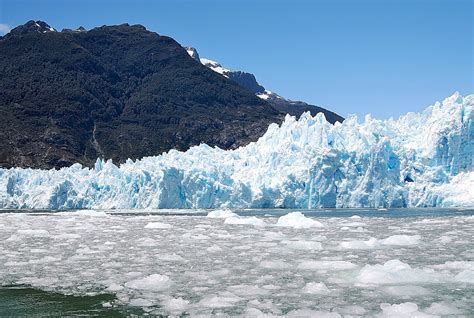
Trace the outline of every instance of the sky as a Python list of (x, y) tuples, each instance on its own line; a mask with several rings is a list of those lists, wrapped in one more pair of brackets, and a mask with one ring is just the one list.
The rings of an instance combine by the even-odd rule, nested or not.
[(324, 107), (345, 116), (352, 114), (363, 116), (368, 113), (378, 118), (397, 117), (411, 111), (418, 111), (458, 91), (464, 95), (474, 93), (474, 66), (473, 37), (474, 0), (361, 0), (357, 1), (345, 0), (286, 0), (240, 0), (170, 0), (156, 1), (134, 0), (125, 1), (61, 0), (24, 1), (20, 0), (0, 0), (0, 34), (29, 20), (43, 20), (56, 29), (84, 27), (90, 29), (97, 26), (126, 23), (143, 25), (149, 30), (172, 37), (182, 45), (196, 47), (200, 56), (218, 61), (228, 69), (250, 71), (265, 88), (289, 99), (300, 100)]

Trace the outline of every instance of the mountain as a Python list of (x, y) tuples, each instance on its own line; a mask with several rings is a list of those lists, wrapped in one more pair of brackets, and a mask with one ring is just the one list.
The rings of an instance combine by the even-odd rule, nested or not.
[(200, 58), (196, 49), (192, 47), (185, 47), (189, 55), (193, 58), (214, 71), (232, 80), (242, 86), (250, 90), (260, 98), (270, 103), (276, 109), (283, 113), (299, 117), (303, 113), (309, 111), (313, 117), (318, 113), (323, 113), (326, 119), (331, 123), (342, 122), (344, 118), (335, 113), (321, 107), (313, 105), (311, 105), (301, 101), (295, 101), (284, 98), (273, 92), (267, 90), (261, 85), (257, 81), (254, 75), (250, 73), (239, 71), (233, 71), (224, 67), (218, 62), (204, 58)]
[(321, 113), (312, 118), (307, 112), (298, 119), (288, 116), (280, 127), (274, 123), (258, 141), (231, 151), (200, 145), (183, 152), (171, 151), (165, 154), (115, 166), (112, 162), (97, 161), (93, 170), (76, 165), (57, 171), (22, 169), (0, 169), (0, 201), (0, 208), (42, 208), (46, 209), (95, 208), (295, 208), (307, 209), (325, 207), (352, 208), (413, 207), (474, 207), (474, 95), (462, 97), (456, 94), (430, 107), (421, 113), (410, 113), (395, 120), (377, 120), (367, 115), (362, 124), (354, 117), (347, 118), (341, 125), (332, 125), (325, 120)]
[(32, 33), (41, 33), (39, 34), (45, 33), (56, 32), (56, 30), (48, 25), (48, 24), (42, 21), (35, 21), (31, 20), (26, 23), (17, 27), (12, 30), (7, 34), (3, 37), (8, 38), (14, 36), (18, 36), (27, 34)]
[(68, 29), (58, 32), (43, 21), (31, 21), (17, 27), (0, 39), (0, 167), (61, 168), (77, 162), (89, 167), (100, 157), (118, 162), (160, 154), (171, 149), (184, 150), (202, 143), (226, 149), (230, 149), (245, 145), (263, 135), (271, 123), (281, 123), (285, 115), (235, 82), (216, 73), (190, 57), (182, 46), (171, 38), (148, 31), (140, 25), (101, 26), (88, 31), (81, 27), (75, 30)]

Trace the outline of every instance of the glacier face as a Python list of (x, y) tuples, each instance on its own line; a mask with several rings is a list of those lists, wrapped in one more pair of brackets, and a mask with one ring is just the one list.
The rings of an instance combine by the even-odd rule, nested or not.
[(441, 102), (429, 107), (421, 113), (410, 113), (395, 120), (377, 120), (368, 115), (361, 124), (356, 117), (350, 117), (342, 123), (329, 124), (321, 113), (314, 117), (306, 113), (298, 120), (288, 115), (281, 127), (275, 124), (270, 125), (266, 134), (256, 142), (235, 150), (227, 151), (205, 145), (196, 146), (185, 152), (171, 151), (162, 155), (124, 163), (118, 167), (110, 161), (98, 160), (94, 169), (84, 168), (78, 164), (60, 170), (0, 169), (0, 208), (68, 209), (77, 208), (212, 208), (220, 207), (251, 208), (283, 207), (289, 208), (350, 207), (434, 207), (474, 206), (474, 94), (463, 97), (457, 93)]

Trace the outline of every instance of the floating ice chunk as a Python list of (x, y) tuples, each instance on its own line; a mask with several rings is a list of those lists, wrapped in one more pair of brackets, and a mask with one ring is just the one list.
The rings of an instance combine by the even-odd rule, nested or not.
[(269, 291), (261, 288), (255, 285), (233, 285), (228, 288), (228, 290), (235, 294), (239, 296), (251, 296), (264, 295), (269, 294)]
[(385, 293), (395, 296), (398, 296), (403, 298), (416, 296), (427, 295), (431, 294), (430, 290), (420, 286), (406, 285), (402, 285), (400, 286), (387, 286), (382, 289)]
[(448, 278), (443, 275), (428, 271), (417, 269), (413, 269), (407, 264), (395, 259), (388, 261), (382, 265), (365, 265), (360, 271), (356, 279), (358, 283), (373, 285), (395, 284), (414, 283), (432, 283), (444, 281)]
[(343, 248), (348, 249), (370, 249), (374, 248), (379, 245), (379, 241), (375, 238), (370, 238), (369, 240), (365, 241), (356, 240), (350, 241), (341, 242), (339, 245)]
[(349, 270), (353, 269), (357, 267), (357, 265), (348, 261), (341, 261), (337, 260), (333, 261), (325, 261), (307, 260), (309, 261), (304, 261), (299, 264), (297, 268), (301, 270), (325, 270), (332, 271)]
[(48, 250), (47, 249), (37, 248), (32, 248), (34, 249), (30, 249), (30, 253), (34, 253), (43, 254), (48, 252)]
[(339, 244), (342, 248), (349, 249), (372, 249), (383, 245), (406, 246), (416, 245), (420, 243), (421, 236), (417, 235), (412, 236), (406, 235), (394, 235), (384, 239), (379, 240), (375, 238), (371, 238), (366, 241), (357, 240), (342, 242)]
[(292, 240), (285, 240), (281, 242), (284, 244), (289, 248), (297, 250), (321, 250), (323, 245), (319, 242), (312, 241)]
[(415, 303), (407, 302), (406, 303), (396, 304), (391, 305), (387, 303), (380, 304), (380, 308), (382, 309), (383, 313), (382, 317), (393, 318), (404, 318), (408, 317), (413, 318), (419, 318), (438, 317), (432, 315), (423, 313), (418, 310), (418, 306)]
[(262, 220), (254, 216), (250, 217), (229, 217), (225, 219), (224, 224), (243, 225), (251, 225), (255, 226), (260, 227), (266, 226), (266, 223)]
[(448, 261), (443, 264), (433, 265), (429, 267), (431, 267), (437, 269), (458, 270), (474, 270), (474, 261)]
[(324, 311), (317, 311), (309, 309), (296, 309), (298, 310), (293, 310), (287, 313), (286, 317), (296, 318), (297, 316), (298, 318), (305, 317), (309, 317), (328, 318), (339, 318), (343, 317), (339, 314), (334, 312)]
[(209, 295), (202, 298), (198, 304), (198, 305), (202, 307), (215, 308), (221, 308), (230, 307), (234, 306), (235, 303), (241, 300), (241, 298), (236, 296), (232, 297), (231, 295), (221, 296), (213, 295)]
[(207, 252), (211, 253), (215, 253), (223, 251), (222, 250), (222, 248), (217, 245), (216, 246), (215, 244), (211, 246), (206, 249), (207, 251)]
[[(252, 299), (254, 300), (250, 300), (247, 304), (247, 306), (251, 306), (266, 310), (271, 312), (274, 314), (281, 314), (281, 310), (274, 304), (273, 304), (272, 300), (268, 299), (262, 299), (264, 300), (260, 301), (257, 299)], [(264, 316), (267, 317), (271, 317), (268, 315)]]
[(287, 269), (291, 266), (288, 263), (280, 260), (275, 260), (273, 261), (261, 261), (259, 265), (261, 267), (268, 269)]
[(150, 291), (160, 291), (165, 290), (171, 287), (172, 282), (168, 276), (164, 275), (157, 274), (153, 274), (139, 279), (132, 280), (126, 283), (125, 287), (133, 289), (143, 290)]
[(157, 258), (162, 261), (175, 262), (182, 262), (186, 260), (181, 256), (177, 254), (173, 253), (172, 254), (168, 254), (164, 253), (166, 254), (161, 254), (157, 255)]
[(380, 241), (383, 245), (407, 246), (420, 244), (421, 236), (419, 235), (412, 235), (414, 236), (406, 235), (394, 235)]
[(55, 234), (53, 238), (59, 240), (73, 240), (81, 238), (81, 235), (76, 233), (62, 233), (57, 235), (56, 236)]
[(140, 238), (137, 242), (139, 246), (144, 246), (149, 247), (156, 246), (157, 242), (154, 239), (147, 237), (143, 238)]
[(46, 230), (28, 229), (20, 229), (22, 230), (17, 230), (17, 234), (20, 235), (24, 236), (43, 237), (49, 237), (50, 235), (48, 231)]
[(184, 299), (180, 297), (176, 298), (168, 298), (161, 303), (165, 310), (175, 315), (179, 315), (187, 309), (189, 305), (189, 301)]
[(120, 291), (124, 289), (124, 287), (116, 283), (112, 283), (107, 287), (106, 291), (113, 292), (115, 292)]
[(267, 315), (262, 311), (256, 308), (252, 307), (247, 307), (244, 314), (245, 317), (254, 317), (265, 318), (269, 318), (272, 316), (268, 315)]
[(362, 307), (358, 305), (350, 305), (339, 308), (337, 308), (337, 312), (345, 315), (344, 316), (344, 317), (361, 316), (363, 316), (366, 312), (366, 310)]
[(424, 219), (419, 221), (415, 221), (414, 223), (419, 224), (429, 225), (430, 224), (443, 224), (450, 223), (449, 221), (445, 220), (441, 220), (434, 218), (430, 218), (432, 219)]
[(447, 244), (452, 242), (453, 238), (452, 236), (442, 235), (444, 236), (442, 236), (437, 240), (442, 244)]
[(172, 225), (164, 223), (158, 222), (150, 222), (146, 224), (144, 228), (147, 229), (169, 229), (173, 227)]
[(461, 315), (465, 313), (452, 304), (451, 304), (447, 302), (443, 301), (441, 302), (437, 302), (433, 303), (425, 310), (424, 311), (429, 314), (436, 315), (446, 316)]
[(218, 209), (220, 210), (215, 210), (208, 213), (207, 216), (207, 217), (212, 218), (222, 218), (237, 217), (237, 214), (233, 213), (231, 210), (227, 209)]
[(17, 281), (18, 284), (32, 285), (44, 288), (51, 288), (51, 286), (53, 286), (58, 282), (58, 278), (54, 277), (45, 277), (41, 278), (37, 277), (26, 277)]
[(191, 233), (186, 233), (181, 236), (184, 238), (186, 238), (192, 240), (209, 240), (210, 238), (209, 236), (198, 233), (197, 234)]
[(277, 222), (276, 226), (288, 227), (292, 227), (296, 229), (306, 228), (319, 227), (323, 227), (324, 225), (320, 222), (316, 220), (309, 218), (305, 216), (300, 212), (292, 212), (280, 217)]
[(454, 280), (460, 282), (474, 284), (474, 270), (464, 270), (455, 276)]
[(143, 298), (134, 298), (136, 299), (131, 299), (128, 304), (129, 306), (140, 307), (146, 307), (153, 306), (154, 303), (151, 300)]
[(365, 223), (361, 222), (346, 222), (341, 224), (342, 225), (345, 227), (361, 227), (366, 225)]
[(49, 256), (45, 256), (39, 259), (33, 259), (28, 262), (31, 264), (41, 264), (53, 262), (57, 262), (61, 261), (61, 258), (57, 257)]
[(306, 293), (311, 294), (326, 295), (330, 293), (332, 293), (331, 292), (323, 282), (308, 282), (303, 288), (303, 292)]
[(267, 241), (272, 241), (283, 240), (286, 238), (285, 234), (284, 234), (280, 232), (266, 231), (262, 234), (264, 235), (264, 240)]

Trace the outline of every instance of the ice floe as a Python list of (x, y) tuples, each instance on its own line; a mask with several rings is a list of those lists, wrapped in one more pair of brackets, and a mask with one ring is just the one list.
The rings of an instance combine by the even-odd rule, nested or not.
[(167, 223), (157, 222), (151, 222), (147, 224), (146, 224), (144, 228), (147, 229), (168, 229), (172, 228), (172, 225), (166, 224)]
[(292, 212), (280, 217), (277, 222), (277, 226), (287, 227), (291, 227), (297, 229), (304, 228), (321, 227), (325, 226), (322, 223), (316, 220), (309, 218), (305, 216), (300, 212)]
[(326, 295), (330, 293), (331, 292), (324, 283), (320, 282), (321, 283), (315, 282), (309, 282), (304, 286), (303, 291), (305, 293), (313, 294)]
[(170, 278), (165, 275), (153, 274), (142, 278), (132, 280), (124, 284), (128, 288), (148, 291), (161, 291), (169, 288), (172, 284)]
[(431, 270), (425, 270), (413, 268), (408, 264), (396, 259), (385, 262), (384, 264), (366, 265), (362, 268), (357, 276), (356, 281), (361, 284), (382, 285), (389, 284), (412, 283), (433, 283), (446, 281), (447, 278), (443, 274), (437, 273)]

